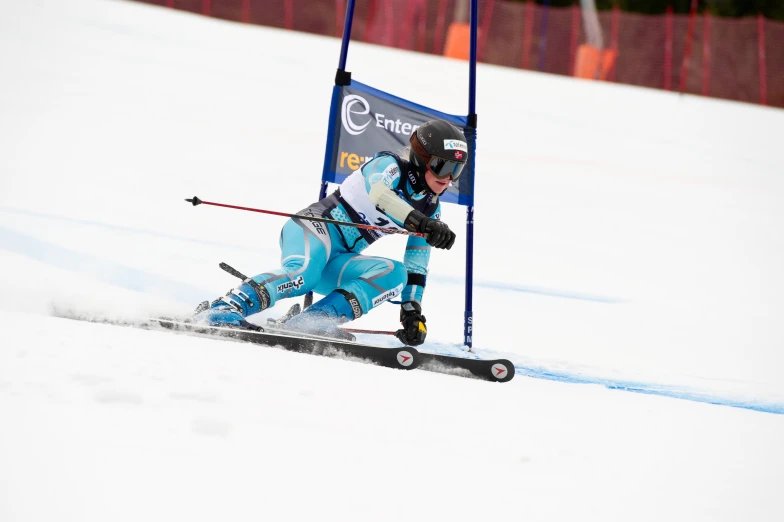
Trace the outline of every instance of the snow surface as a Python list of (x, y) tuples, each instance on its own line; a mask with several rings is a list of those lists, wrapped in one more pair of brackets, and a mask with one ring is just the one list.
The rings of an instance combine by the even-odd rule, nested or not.
[[(515, 381), (501, 385), (421, 371), (405, 372), (247, 345), (54, 318), (57, 309), (92, 317), (129, 318), (190, 311), (199, 300), (214, 298), (235, 283), (216, 266), (222, 260), (249, 274), (277, 266), (280, 218), (184, 204), (186, 197), (293, 212), (315, 200), (323, 158), (329, 100), (340, 44), (337, 39), (230, 23), (121, 0), (0, 0), (0, 479), (0, 521), (277, 520), (473, 520), (499, 517), (526, 520), (783, 520), (779, 495), (784, 483), (784, 297), (784, 216), (780, 137), (782, 110), (485, 66), (478, 70), (479, 153), (476, 189), (475, 344), (478, 354), (509, 356), (518, 366)], [(349, 50), (348, 67), (360, 81), (450, 113), (467, 112), (465, 79), (445, 89), (437, 80), (467, 77), (466, 63), (356, 43)], [(424, 304), (431, 336), (424, 349), (459, 354), (462, 330), (465, 209), (449, 205), (443, 216), (460, 233), (454, 250), (434, 252)], [(358, 328), (396, 328), (398, 308), (387, 305), (356, 322)], [(400, 258), (405, 238), (388, 238), (369, 253)], [(406, 68), (423, 73), (398, 81)]]

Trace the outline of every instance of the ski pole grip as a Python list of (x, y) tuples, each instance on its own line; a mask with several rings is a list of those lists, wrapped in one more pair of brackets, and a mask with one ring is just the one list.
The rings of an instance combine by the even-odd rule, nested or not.
[(201, 201), (197, 196), (195, 196), (191, 199), (185, 199), (186, 202), (188, 202), (192, 203), (193, 206), (196, 206), (202, 203), (202, 199)]

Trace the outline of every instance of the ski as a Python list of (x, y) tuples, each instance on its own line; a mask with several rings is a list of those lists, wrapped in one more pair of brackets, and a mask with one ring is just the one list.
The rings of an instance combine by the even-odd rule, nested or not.
[(462, 358), (457, 356), (442, 355), (420, 352), (421, 361), (420, 366), (421, 369), (445, 373), (449, 373), (468, 372), (473, 376), (480, 379), (497, 382), (508, 382), (515, 376), (515, 368), (513, 363), (506, 359), (495, 359), (491, 360)]
[(292, 332), (268, 326), (259, 331), (243, 328), (198, 325), (186, 320), (166, 318), (154, 318), (139, 320), (122, 320), (83, 315), (69, 311), (54, 309), (55, 316), (67, 319), (161, 331), (168, 331), (200, 337), (228, 339), (272, 347), (280, 347), (289, 351), (332, 357), (347, 356), (391, 368), (409, 370), (419, 368), (428, 371), (503, 383), (512, 380), (515, 374), (515, 368), (512, 362), (506, 359), (478, 359), (421, 352), (411, 346), (387, 347), (328, 337)]
[(226, 338), (268, 346), (279, 346), (289, 351), (327, 356), (335, 356), (344, 355), (366, 360), (382, 366), (399, 369), (410, 370), (417, 368), (421, 360), (419, 351), (411, 347), (389, 348), (326, 337), (279, 332), (259, 331), (241, 328), (220, 327), (201, 325), (168, 319), (160, 318), (155, 320), (165, 328), (176, 331), (183, 331)]
[(280, 347), (289, 351), (332, 357), (345, 356), (391, 368), (409, 370), (416, 369), (421, 361), (419, 351), (410, 347), (388, 348), (339, 339), (277, 331), (272, 332), (230, 327), (220, 327), (193, 324), (192, 322), (167, 318), (153, 318), (137, 320), (124, 320), (82, 315), (74, 312), (54, 309), (54, 315), (60, 318), (150, 330), (175, 332), (181, 334), (199, 337), (228, 339), (272, 347)]
[[(459, 356), (443, 355), (420, 352), (422, 363), (422, 369), (442, 373), (453, 374), (468, 377), (473, 377), (494, 382), (507, 382), (513, 379), (515, 372), (514, 364), (506, 359), (495, 359), (491, 360), (464, 358)], [(277, 320), (268, 319), (268, 326), (264, 329), (275, 331), (292, 317), (300, 313), (301, 309), (299, 304), (294, 304), (283, 317)], [(387, 332), (371, 330), (360, 330), (347, 328), (343, 331), (351, 333), (384, 334), (395, 334), (392, 332)]]
[[(508, 382), (515, 376), (515, 368), (513, 363), (506, 359), (486, 359), (467, 358), (451, 355), (443, 355), (424, 352), (419, 352), (419, 368), (429, 371), (477, 378), (494, 382)], [(281, 330), (269, 324), (264, 330), (274, 333), (290, 333), (285, 330)], [(330, 340), (334, 338), (317, 337), (307, 334), (297, 333), (297, 335), (309, 338)]]

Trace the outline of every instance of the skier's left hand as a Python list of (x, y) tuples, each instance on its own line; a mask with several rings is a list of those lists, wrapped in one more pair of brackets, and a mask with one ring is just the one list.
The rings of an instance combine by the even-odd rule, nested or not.
[(430, 218), (417, 210), (412, 210), (405, 219), (404, 224), (405, 228), (424, 234), (428, 244), (436, 248), (449, 250), (453, 245), (457, 235), (449, 228), (447, 224), (437, 219)]
[(406, 345), (413, 346), (417, 346), (423, 344), (427, 334), (426, 321), (425, 317), (421, 314), (421, 306), (416, 302), (404, 302), (401, 307), (400, 319), (403, 328), (398, 330), (395, 334), (398, 339)]

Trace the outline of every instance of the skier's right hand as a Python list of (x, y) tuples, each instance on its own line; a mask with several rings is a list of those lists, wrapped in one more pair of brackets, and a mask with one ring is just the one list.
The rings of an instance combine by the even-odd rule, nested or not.
[(449, 228), (447, 224), (439, 220), (429, 218), (417, 210), (413, 210), (406, 218), (404, 225), (407, 228), (426, 235), (425, 238), (428, 244), (436, 248), (445, 249), (451, 249), (455, 241), (456, 236), (454, 232)]
[(426, 321), (425, 317), (421, 314), (421, 306), (416, 302), (406, 302), (401, 305), (400, 320), (403, 328), (398, 330), (395, 334), (398, 339), (406, 345), (411, 346), (417, 346), (423, 344), (427, 335)]

